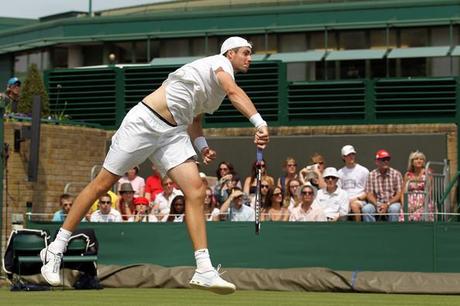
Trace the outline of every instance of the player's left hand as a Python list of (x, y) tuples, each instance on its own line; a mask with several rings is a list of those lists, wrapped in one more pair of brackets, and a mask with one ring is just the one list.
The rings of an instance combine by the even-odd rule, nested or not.
[(205, 147), (201, 152), (204, 164), (206, 164), (206, 165), (213, 161), (216, 157), (216, 151), (213, 150), (208, 147)]
[(258, 128), (255, 134), (254, 142), (257, 146), (257, 147), (264, 150), (269, 141), (269, 136), (268, 127), (266, 126), (262, 126)]

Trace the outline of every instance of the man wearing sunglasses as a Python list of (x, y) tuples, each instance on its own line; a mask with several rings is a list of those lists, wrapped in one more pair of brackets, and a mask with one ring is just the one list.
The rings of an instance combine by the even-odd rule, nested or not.
[(99, 209), (92, 214), (91, 215), (90, 221), (93, 222), (122, 222), (122, 220), (121, 213), (117, 211), (118, 210), (112, 208), (112, 201), (110, 195), (107, 193), (99, 197), (98, 201)]
[(375, 157), (377, 168), (370, 172), (366, 185), (367, 200), (369, 203), (363, 207), (363, 220), (367, 222), (375, 222), (376, 218), (375, 214), (377, 211), (378, 219), (386, 219), (387, 221), (394, 222), (398, 221), (399, 214), (401, 206), (400, 200), (402, 188), (402, 174), (397, 170), (390, 167), (391, 154), (385, 150), (379, 150)]

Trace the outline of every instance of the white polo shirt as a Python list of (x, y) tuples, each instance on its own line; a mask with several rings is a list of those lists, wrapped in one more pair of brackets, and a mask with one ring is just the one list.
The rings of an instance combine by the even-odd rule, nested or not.
[(327, 192), (325, 188), (319, 190), (315, 199), (312, 205), (314, 209), (318, 208), (323, 210), (327, 218), (336, 218), (340, 216), (344, 216), (348, 214), (349, 208), (349, 198), (347, 192), (338, 187), (335, 191), (331, 193)]
[(171, 204), (174, 198), (179, 195), (183, 195), (182, 191), (174, 188), (171, 194), (166, 198), (163, 191), (162, 193), (157, 194), (153, 203), (154, 207), (157, 208), (160, 213), (160, 214), (165, 215), (169, 214)]
[(240, 209), (236, 209), (232, 204), (231, 211), (229, 209), (229, 213), (231, 213), (231, 219), (232, 222), (239, 221), (255, 221), (255, 213), (254, 209), (248, 206), (243, 204)]

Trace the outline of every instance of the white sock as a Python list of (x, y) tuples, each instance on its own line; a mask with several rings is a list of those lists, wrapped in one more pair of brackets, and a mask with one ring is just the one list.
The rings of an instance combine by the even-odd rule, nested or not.
[(69, 231), (62, 228), (61, 227), (55, 239), (49, 246), (50, 251), (54, 253), (64, 253), (67, 247), (68, 242), (72, 234), (73, 233)]
[(211, 262), (209, 253), (208, 249), (200, 249), (194, 252), (196, 261), (197, 271), (201, 272), (205, 272), (213, 269), (212, 263)]

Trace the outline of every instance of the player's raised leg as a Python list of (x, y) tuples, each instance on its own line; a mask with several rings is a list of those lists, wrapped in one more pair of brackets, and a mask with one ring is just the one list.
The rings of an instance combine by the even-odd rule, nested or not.
[(46, 248), (39, 253), (43, 263), (41, 270), (41, 274), (50, 285), (57, 286), (61, 284), (60, 272), (60, 267), (62, 259), (62, 255), (66, 250), (69, 238), (96, 199), (112, 187), (117, 182), (120, 177), (117, 175), (111, 173), (103, 168), (96, 178), (85, 187), (75, 200), (65, 220), (54, 241)]
[(195, 253), (197, 267), (194, 275), (190, 283), (192, 287), (200, 289), (206, 289), (219, 294), (228, 294), (233, 293), (236, 289), (235, 285), (221, 278), (218, 271), (212, 265), (207, 245), (206, 226), (204, 212), (203, 208), (205, 195), (205, 187), (199, 175), (198, 169), (194, 161), (190, 160), (171, 169), (168, 174), (179, 186), (185, 195), (186, 205), (186, 224)]

